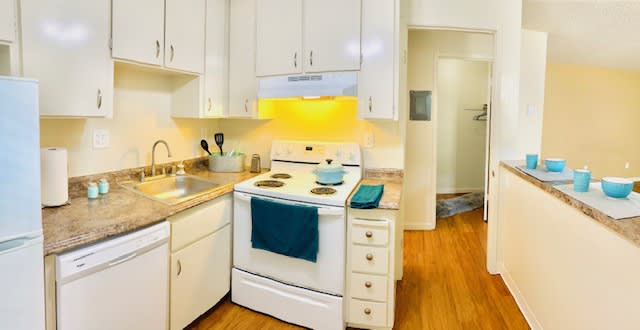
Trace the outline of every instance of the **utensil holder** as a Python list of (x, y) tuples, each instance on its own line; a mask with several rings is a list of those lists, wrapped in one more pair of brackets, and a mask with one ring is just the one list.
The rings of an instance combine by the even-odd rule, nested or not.
[(229, 156), (222, 156), (218, 153), (213, 153), (209, 158), (209, 171), (216, 172), (227, 172), (232, 173), (243, 172), (244, 170), (245, 154), (241, 153), (235, 153)]

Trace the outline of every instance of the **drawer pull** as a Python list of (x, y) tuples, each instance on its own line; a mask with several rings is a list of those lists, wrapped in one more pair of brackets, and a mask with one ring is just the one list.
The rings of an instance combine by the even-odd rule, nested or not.
[(367, 253), (366, 255), (366, 259), (369, 261), (373, 260), (373, 255), (371, 253)]
[(371, 231), (367, 231), (365, 234), (366, 237), (368, 238), (372, 238), (373, 234)]
[(366, 281), (365, 283), (365, 287), (367, 288), (371, 288), (372, 287), (372, 283), (370, 281)]
[(371, 310), (370, 308), (365, 308), (364, 310), (364, 314), (369, 315), (370, 315), (372, 311)]

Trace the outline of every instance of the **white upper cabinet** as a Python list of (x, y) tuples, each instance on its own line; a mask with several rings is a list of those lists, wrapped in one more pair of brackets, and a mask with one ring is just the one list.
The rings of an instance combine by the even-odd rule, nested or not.
[(196, 73), (204, 73), (205, 43), (205, 0), (166, 0), (165, 19), (165, 34), (164, 61), (165, 67), (178, 70)]
[(255, 26), (256, 0), (231, 0), (230, 7), (229, 74), (229, 117), (254, 118), (258, 116), (257, 82), (255, 68), (255, 41), (256, 31)]
[(227, 55), (228, 51), (228, 24), (229, 0), (207, 0), (206, 5), (206, 35), (205, 68), (205, 76), (204, 95), (205, 99), (203, 113), (203, 117), (222, 117), (227, 115), (228, 109), (227, 92), (228, 94), (228, 59)]
[(397, 53), (396, 34), (398, 21), (396, 20), (397, 10), (395, 1), (385, 0), (362, 0), (362, 61), (358, 81), (358, 114), (360, 118), (371, 119), (398, 119), (395, 110), (395, 94), (397, 78), (395, 66)]
[(15, 0), (2, 0), (0, 3), (0, 42), (13, 42), (15, 39), (15, 24), (16, 20), (15, 13)]
[(256, 19), (256, 76), (282, 75), (302, 73), (302, 4), (303, 0), (261, 0), (257, 2)]
[(312, 72), (360, 70), (360, 50), (361, 0), (304, 0), (304, 11), (303, 22), (305, 58), (305, 72)]
[(110, 26), (110, 0), (91, 1), (81, 0), (21, 0), (22, 58), (24, 76), (38, 79), (40, 83), (40, 116), (99, 117), (109, 117), (112, 113), (113, 65), (109, 50)]
[(113, 44), (112, 55), (114, 58), (126, 60), (152, 65), (160, 66), (163, 64), (164, 44), (164, 38), (165, 0), (112, 0), (112, 32)]

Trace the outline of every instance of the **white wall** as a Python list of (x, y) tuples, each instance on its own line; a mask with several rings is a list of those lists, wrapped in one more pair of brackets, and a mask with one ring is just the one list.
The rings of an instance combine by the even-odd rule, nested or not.
[(466, 109), (482, 109), (484, 104), (489, 104), (490, 62), (447, 58), (439, 58), (437, 65), (437, 87), (438, 97), (436, 130), (437, 168), (437, 193), (454, 193), (477, 192), (484, 190), (486, 147), (487, 121), (474, 120), (475, 116), (480, 115), (483, 111), (471, 111)]
[[(206, 136), (210, 144), (214, 144), (212, 136), (217, 127), (217, 120), (174, 119), (170, 117), (171, 93), (171, 78), (144, 70), (124, 69), (117, 69), (115, 73), (114, 108), (113, 119), (41, 119), (41, 145), (65, 147), (69, 149), (69, 164), (70, 176), (79, 176), (147, 165), (151, 164), (151, 150), (154, 142), (159, 139), (167, 140), (173, 156), (170, 160), (177, 160), (196, 157), (204, 154), (199, 145), (200, 138)], [(111, 148), (101, 149), (93, 149), (92, 144), (93, 129), (109, 129)], [(167, 153), (163, 146), (158, 146), (156, 153), (156, 162), (168, 161)]]
[(435, 229), (436, 157), (435, 141), (436, 137), (435, 123), (438, 119), (438, 95), (435, 82), (435, 65), (437, 56), (471, 57), (481, 59), (489, 59), (493, 57), (493, 37), (489, 34), (452, 31), (410, 30), (408, 38), (408, 60), (407, 85), (409, 90), (429, 90), (434, 91), (432, 99), (432, 121), (406, 121), (404, 204), (406, 209), (404, 222), (406, 229)]
[(519, 126), (518, 145), (520, 158), (524, 158), (524, 155), (528, 153), (536, 153), (541, 154), (542, 136), (545, 82), (547, 50), (547, 33), (529, 30), (522, 30), (521, 59), (520, 87), (519, 106)]

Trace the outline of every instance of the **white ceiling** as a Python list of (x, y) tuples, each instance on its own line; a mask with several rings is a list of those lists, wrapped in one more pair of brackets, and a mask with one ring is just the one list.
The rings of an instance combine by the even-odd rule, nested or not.
[(548, 32), (548, 61), (591, 65), (636, 70), (640, 71), (640, 0), (633, 1), (591, 0), (576, 1), (558, 0), (523, 0), (522, 28)]

